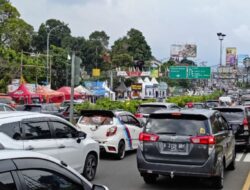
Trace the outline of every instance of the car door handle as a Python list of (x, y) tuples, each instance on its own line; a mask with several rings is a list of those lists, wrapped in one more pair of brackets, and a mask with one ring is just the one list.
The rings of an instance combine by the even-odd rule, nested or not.
[(65, 148), (65, 145), (61, 144), (61, 146), (60, 144), (58, 148)]
[(34, 148), (34, 147), (30, 145), (30, 146), (27, 147), (26, 150), (33, 150)]

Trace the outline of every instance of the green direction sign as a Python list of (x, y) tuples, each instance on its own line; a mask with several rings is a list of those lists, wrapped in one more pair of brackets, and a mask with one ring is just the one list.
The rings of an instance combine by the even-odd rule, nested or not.
[(188, 77), (186, 78), (191, 79), (210, 79), (211, 77), (211, 68), (209, 67), (188, 67)]
[(186, 79), (187, 77), (187, 67), (185, 66), (172, 66), (171, 68), (170, 66), (169, 77), (171, 79)]

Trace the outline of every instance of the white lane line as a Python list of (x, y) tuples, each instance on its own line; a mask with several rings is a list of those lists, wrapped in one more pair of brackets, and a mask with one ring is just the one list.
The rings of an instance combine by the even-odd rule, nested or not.
[(239, 162), (244, 154), (242, 153), (237, 153), (236, 155), (236, 159), (234, 159), (238, 162)]
[(247, 154), (245, 157), (244, 162), (250, 162), (250, 154)]

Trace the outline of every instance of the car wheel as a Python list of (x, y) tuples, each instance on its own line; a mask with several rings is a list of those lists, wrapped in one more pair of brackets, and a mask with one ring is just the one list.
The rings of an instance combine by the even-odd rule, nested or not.
[(217, 189), (222, 189), (224, 184), (224, 165), (222, 162), (220, 169), (220, 175), (213, 178), (213, 186)]
[(87, 155), (84, 167), (83, 176), (90, 181), (94, 179), (96, 173), (97, 165), (97, 158), (93, 153), (92, 155), (91, 153)]
[(230, 170), (235, 170), (236, 160), (235, 162), (236, 154), (234, 151), (234, 156), (232, 161), (231, 162), (228, 166), (227, 169)]
[(145, 174), (144, 173), (143, 178), (146, 184), (152, 184), (156, 183), (157, 177), (157, 175), (153, 174)]
[(125, 156), (125, 142), (121, 140), (118, 145), (118, 148), (117, 159), (122, 160)]

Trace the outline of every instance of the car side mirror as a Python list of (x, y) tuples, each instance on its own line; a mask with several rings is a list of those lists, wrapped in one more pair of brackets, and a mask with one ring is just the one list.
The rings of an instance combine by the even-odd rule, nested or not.
[(106, 186), (100, 185), (94, 185), (96, 184), (93, 185), (91, 190), (109, 190)]
[(77, 131), (76, 136), (77, 140), (77, 144), (78, 143), (82, 142), (80, 141), (86, 138), (87, 136), (87, 134), (81, 131)]

